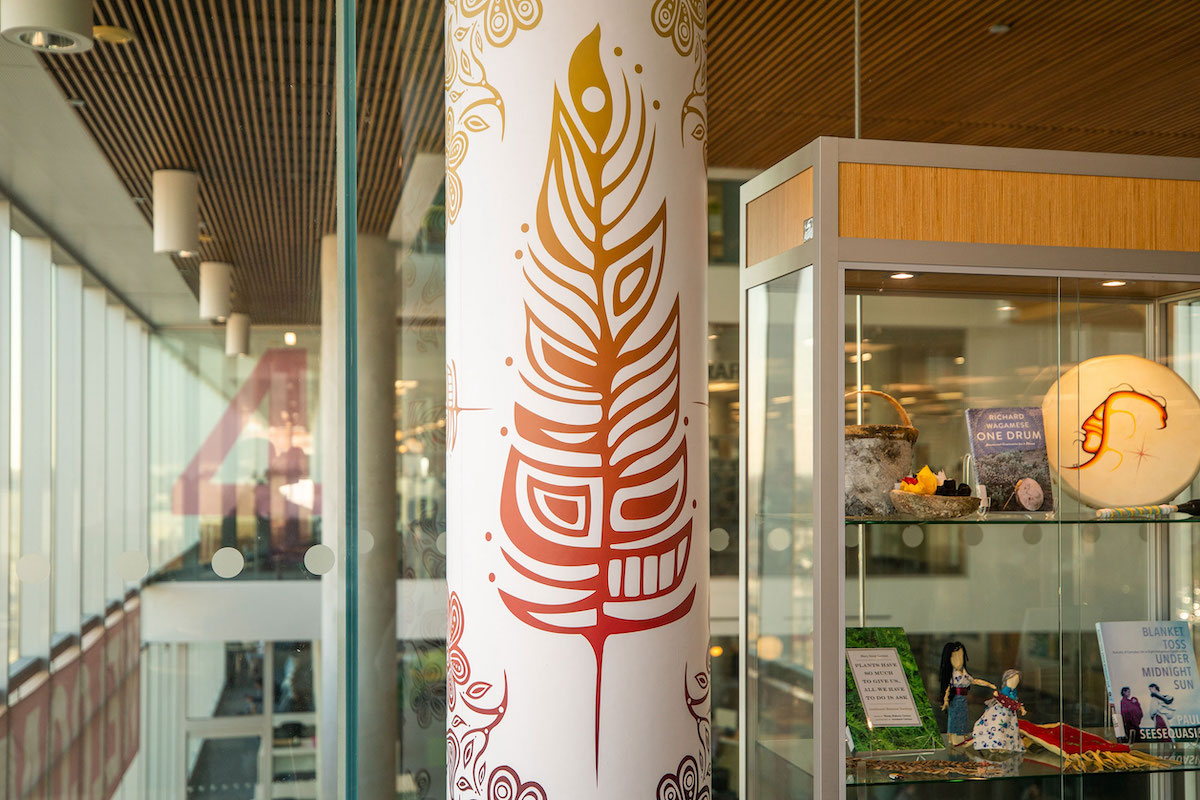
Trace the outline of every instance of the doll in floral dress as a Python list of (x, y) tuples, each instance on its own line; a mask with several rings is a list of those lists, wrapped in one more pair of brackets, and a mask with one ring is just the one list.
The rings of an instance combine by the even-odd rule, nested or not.
[(1018, 701), (1017, 690), (1022, 673), (1015, 669), (1009, 669), (1003, 675), (1002, 688), (993, 692), (993, 697), (987, 701), (987, 709), (974, 726), (972, 744), (976, 750), (988, 750), (1012, 752), (1024, 752), (1025, 748), (1017, 719), (1026, 713), (1025, 707)]

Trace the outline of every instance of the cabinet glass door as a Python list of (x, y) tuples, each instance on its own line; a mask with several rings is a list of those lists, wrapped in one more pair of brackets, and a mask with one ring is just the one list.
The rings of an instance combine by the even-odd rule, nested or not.
[(751, 289), (747, 295), (746, 401), (749, 405), (747, 434), (747, 518), (745, 523), (749, 569), (747, 576), (747, 683), (749, 699), (749, 783), (755, 787), (753, 797), (811, 797), (813, 786), (813, 611), (813, 297), (811, 266)]

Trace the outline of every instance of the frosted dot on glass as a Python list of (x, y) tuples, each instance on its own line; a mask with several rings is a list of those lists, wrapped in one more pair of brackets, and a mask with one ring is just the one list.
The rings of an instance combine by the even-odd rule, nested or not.
[(710, 546), (711, 550), (719, 552), (724, 550), (729, 546), (730, 540), (730, 534), (724, 528), (713, 528), (710, 533)]
[(1041, 526), (1031, 524), (1024, 527), (1022, 533), (1022, 537), (1027, 544), (1034, 545), (1038, 544), (1043, 539), (1043, 534)]
[(116, 562), (116, 569), (119, 576), (124, 582), (138, 582), (149, 572), (149, 563), (146, 555), (138, 551), (126, 551), (119, 555)]
[(774, 551), (780, 552), (785, 550), (791, 545), (791, 532), (784, 528), (775, 528), (768, 532), (766, 539), (767, 546)]
[(18, 579), (23, 583), (32, 584), (42, 583), (48, 579), (50, 574), (50, 562), (46, 555), (39, 553), (33, 553), (22, 556), (18, 561), (16, 569)]
[(314, 575), (323, 575), (331, 571), (335, 562), (335, 554), (331, 548), (323, 544), (315, 544), (306, 551), (303, 561), (305, 568)]
[(223, 547), (214, 553), (211, 560), (211, 566), (215, 574), (224, 579), (233, 578), (240, 574), (244, 567), (244, 557), (240, 551), (232, 547)]
[(368, 531), (364, 530), (359, 532), (359, 553), (361, 557), (371, 552), (375, 545), (375, 537)]
[(968, 546), (977, 546), (982, 542), (984, 534), (982, 526), (976, 525), (969, 525), (964, 532), (964, 537), (965, 541)]
[(908, 526), (901, 532), (901, 538), (904, 544), (910, 548), (915, 548), (922, 544), (926, 535), (920, 526)]
[(442, 532), (437, 537), (435, 541), (435, 547), (437, 552), (444, 555), (446, 552), (446, 533)]

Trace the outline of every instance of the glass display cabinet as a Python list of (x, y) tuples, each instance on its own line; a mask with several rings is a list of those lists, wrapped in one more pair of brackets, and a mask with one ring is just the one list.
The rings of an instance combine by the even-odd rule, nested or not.
[[(821, 138), (743, 186), (741, 276), (743, 382), (739, 402), (742, 467), (742, 797), (751, 800), (814, 797), (1124, 797), (1195, 798), (1200, 786), (1200, 682), (1195, 682), (1195, 618), (1200, 615), (1200, 520), (1181, 513), (1101, 519), (1096, 508), (1200, 499), (1200, 405), (1191, 389), (1200, 389), (1200, 160)], [(897, 645), (881, 674), (905, 678), (913, 719), (905, 722), (904, 699), (865, 682), (852, 692), (847, 639), (857, 660), (862, 641)], [(943, 650), (951, 642), (969, 655), (968, 674), (998, 686), (1018, 669), (1017, 702), (998, 701), (986, 685), (943, 691)], [(926, 466), (967, 487), (965, 498), (929, 496), (924, 478), (905, 492), (903, 477)], [(979, 746), (1006, 720), (1018, 730), (1013, 748)], [(858, 504), (860, 491), (891, 502), (884, 507)], [(946, 735), (948, 725), (974, 738), (956, 746)], [(959, 701), (954, 723), (941, 705), (952, 696)], [(1025, 436), (1030, 447), (989, 445)], [(903, 737), (929, 730), (930, 714), (936, 739)], [(899, 434), (903, 414), (917, 433)], [(863, 449), (860, 434), (880, 445)]]

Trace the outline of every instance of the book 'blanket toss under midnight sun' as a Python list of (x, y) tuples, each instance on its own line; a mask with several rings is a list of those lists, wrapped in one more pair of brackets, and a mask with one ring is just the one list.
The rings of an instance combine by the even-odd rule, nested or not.
[(848, 744), (855, 752), (938, 749), (943, 744), (915, 657), (903, 628), (847, 628), (845, 633), (846, 653), (846, 717)]
[[(1050, 473), (1042, 409), (1037, 407), (1007, 407), (1000, 408), (966, 409), (966, 419), (977, 483), (985, 485), (992, 511), (1053, 511), (1055, 506)], [(1036, 487), (1026, 484), (1021, 489), (1022, 481), (1036, 481)]]
[(1117, 737), (1139, 741), (1200, 741), (1200, 682), (1189, 623), (1182, 621), (1097, 622), (1100, 649)]

